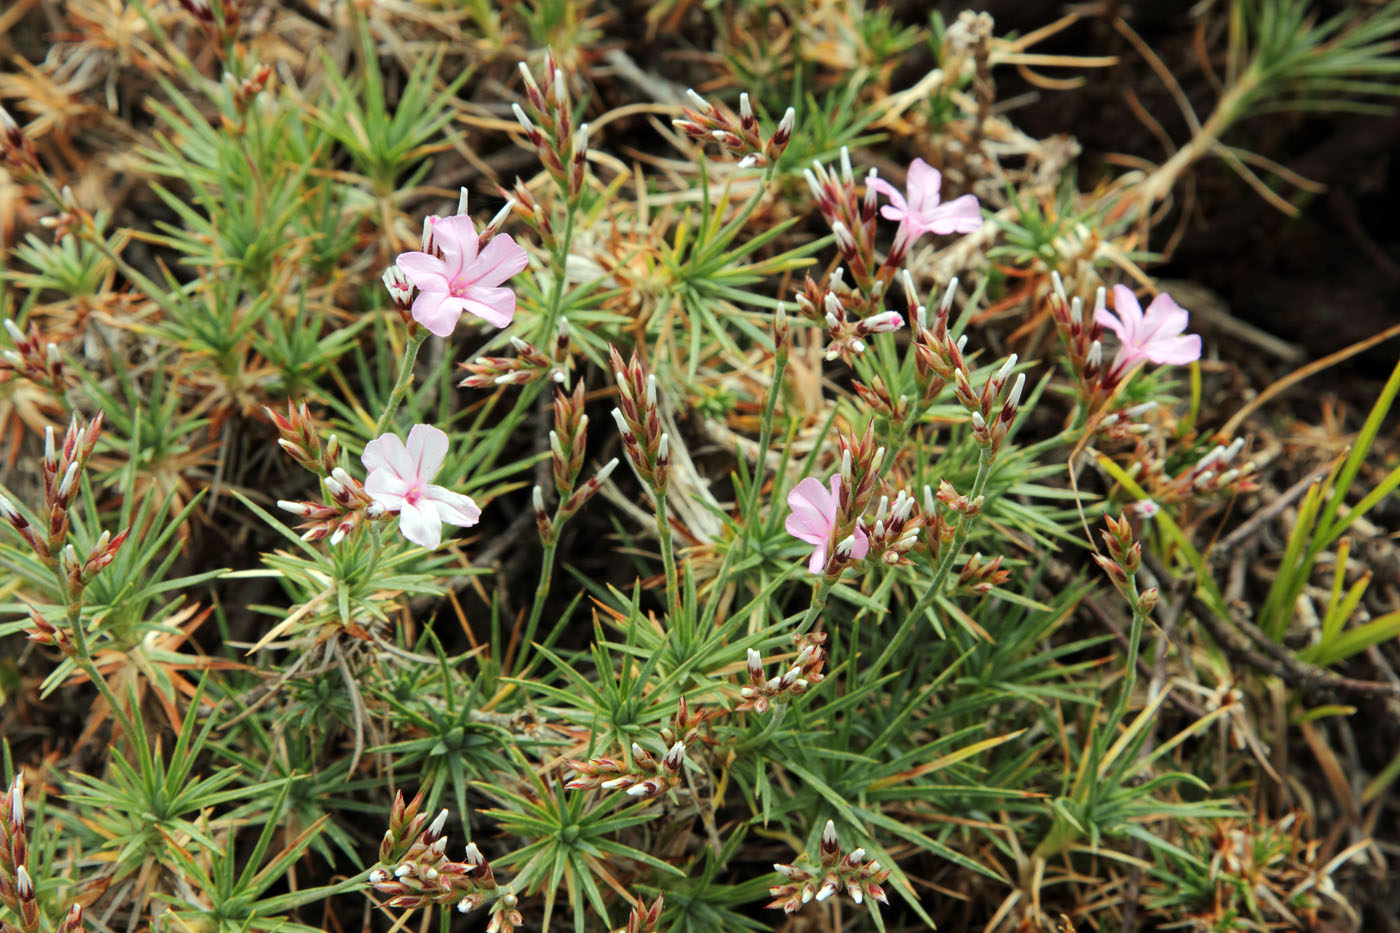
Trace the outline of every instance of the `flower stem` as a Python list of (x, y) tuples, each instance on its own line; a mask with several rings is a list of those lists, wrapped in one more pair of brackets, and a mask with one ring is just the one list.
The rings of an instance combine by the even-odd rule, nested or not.
[[(545, 545), (543, 551), (539, 577), (531, 610), (513, 667), (517, 671), (523, 670), (531, 649), (547, 598), (551, 589), (553, 567), (557, 550), (557, 536), (556, 540)], [(556, 515), (556, 535), (562, 523)]]
[(673, 619), (679, 619), (681, 613), (678, 574), (674, 559), (672, 535), (669, 523), (664, 493), (658, 492), (654, 494), (656, 503), (656, 520), (660, 546), (660, 555), (666, 577), (667, 605)]
[(378, 437), (388, 429), (395, 413), (409, 389), (413, 380), (413, 369), (419, 349), (428, 336), (427, 330), (419, 329), (410, 336), (398, 372), (396, 380), (385, 408), (378, 419), (373, 432), (373, 437)]
[[(960, 554), (969, 536), (973, 519), (966, 514), (960, 515), (951, 546), (941, 557), (932, 581), (909, 614), (908, 619), (912, 620), (922, 616), (942, 592), (955, 560)], [(968, 500), (974, 500), (983, 493), (990, 471), (992, 456), (990, 447), (982, 447), (979, 451), (978, 469)]]
[[(73, 661), (87, 676), (109, 707), (113, 717), (119, 724), (124, 734), (134, 745), (136, 732), (133, 722), (119, 702), (92, 659), (81, 617), (83, 602), (82, 590), (69, 594), (64, 586), (66, 604), (66, 626), (74, 647)], [(65, 581), (59, 580), (62, 587)]]
[(756, 537), (760, 530), (760, 526), (757, 520), (757, 512), (769, 447), (771, 443), (773, 418), (778, 395), (781, 390), (782, 381), (788, 360), (788, 354), (785, 349), (779, 348), (775, 355), (774, 368), (762, 415), (757, 458), (755, 462), (744, 515), (747, 526), (753, 529)]
[(796, 630), (797, 634), (805, 633), (813, 626), (823, 610), (826, 604), (828, 596), (835, 582), (823, 575), (813, 593), (812, 599), (808, 609), (799, 623)]

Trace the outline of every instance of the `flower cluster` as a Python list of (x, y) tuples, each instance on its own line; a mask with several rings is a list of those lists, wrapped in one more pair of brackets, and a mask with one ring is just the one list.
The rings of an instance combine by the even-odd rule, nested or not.
[(790, 142), (795, 126), (796, 111), (789, 107), (771, 135), (766, 138), (759, 132), (759, 121), (753, 110), (747, 93), (740, 93), (738, 117), (726, 108), (712, 104), (692, 89), (688, 89), (687, 94), (695, 106), (683, 108), (684, 118), (671, 121), (691, 139), (716, 141), (737, 158), (741, 168), (771, 164), (779, 158)]
[[(582, 193), (587, 160), (589, 130), (587, 124), (573, 125), (572, 105), (564, 72), (556, 65), (552, 50), (546, 54), (541, 85), (524, 62), (518, 64), (526, 93), (526, 107), (512, 103), (512, 110), (528, 141), (535, 150), (542, 164), (571, 204), (577, 203)], [(517, 190), (525, 187), (517, 181)], [(522, 206), (531, 200), (521, 200)]]
[(469, 497), (430, 483), (440, 469), (448, 451), (449, 443), (446, 433), (431, 425), (419, 424), (410, 429), (406, 443), (396, 435), (384, 434), (367, 444), (361, 459), (368, 472), (364, 488), (374, 503), (389, 512), (398, 514), (401, 533), (412, 542), (431, 549), (440, 545), (443, 522), (461, 527), (476, 525), (481, 511)]
[(38, 160), (33, 144), (15, 119), (4, 107), (0, 105), (0, 165), (22, 178), (28, 174), (39, 170)]
[(783, 672), (771, 678), (765, 676), (765, 662), (757, 650), (748, 648), (746, 663), (748, 683), (739, 690), (744, 702), (735, 709), (765, 713), (772, 704), (782, 704), (797, 696), (803, 695), (810, 687), (821, 683), (825, 676), (823, 671), (827, 658), (824, 646), (827, 637), (825, 633), (802, 633), (795, 636), (798, 649), (797, 655), (790, 663), (782, 661)]
[(471, 218), (463, 213), (448, 217), (430, 216), (426, 222), (422, 250), (403, 253), (397, 257), (394, 268), (399, 271), (386, 273), (385, 283), (400, 309), (406, 300), (403, 278), (419, 290), (409, 307), (412, 319), (438, 337), (450, 337), (463, 313), (468, 313), (496, 327), (505, 327), (512, 321), (515, 309), (515, 293), (501, 284), (523, 270), (528, 263), (528, 254), (507, 234), (495, 234), (484, 245)]
[(546, 378), (559, 382), (566, 381), (570, 358), (570, 330), (567, 320), (561, 318), (555, 338), (548, 348), (548, 353), (525, 340), (513, 335), (508, 340), (517, 353), (516, 357), (483, 356), (458, 364), (470, 374), (457, 383), (459, 387), (481, 389), (512, 385), (524, 385)]
[(618, 458), (613, 458), (584, 483), (579, 485), (587, 443), (586, 431), (589, 419), (585, 411), (585, 387), (580, 381), (571, 395), (556, 391), (554, 402), (554, 427), (549, 433), (552, 473), (559, 504), (553, 517), (546, 511), (544, 490), (538, 485), (531, 491), (537, 526), (543, 541), (548, 544), (553, 542), (560, 526), (600, 491), (619, 463)]
[(915, 499), (909, 492), (902, 488), (897, 491), (892, 505), (887, 495), (882, 495), (875, 511), (870, 535), (872, 557), (890, 566), (909, 563), (907, 556), (919, 543), (920, 530), (927, 524), (936, 537), (940, 527), (938, 513), (917, 514)]
[(416, 908), (431, 905), (450, 905), (464, 914), (476, 909), (489, 899), (496, 898), (489, 930), (508, 933), (522, 923), (514, 894), (500, 889), (490, 864), (474, 843), (466, 846), (466, 859), (461, 862), (452, 861), (445, 856), (447, 841), (444, 831), (449, 812), (444, 809), (427, 825), (427, 813), (420, 812), (424, 797), (420, 791), (408, 804), (400, 791), (395, 796), (390, 813), (390, 824), (379, 847), (379, 865), (368, 873), (368, 884), (389, 898), (386, 906), (398, 908)]
[(824, 320), (827, 329), (828, 345), (825, 353), (826, 359), (831, 360), (840, 357), (847, 362), (851, 363), (851, 355), (865, 352), (866, 342), (873, 334), (895, 332), (903, 327), (904, 321), (899, 313), (892, 311), (881, 312), (860, 320), (851, 320), (836, 292), (827, 290), (822, 302), (825, 313)]
[[(30, 873), (28, 862), (29, 845), (24, 800), (24, 775), (19, 772), (0, 803), (0, 902), (19, 919), (19, 933), (36, 933), (48, 927), (41, 925), (39, 903), (35, 883)], [(63, 920), (56, 929), (57, 933), (76, 933), (85, 929), (82, 906), (74, 902)], [(10, 929), (0, 921), (0, 928)]]
[(9, 318), (2, 323), (14, 347), (0, 353), (0, 374), (7, 373), (27, 379), (39, 386), (54, 392), (62, 392), (65, 385), (65, 366), (57, 346), (51, 342), (41, 342), (38, 338), (27, 335)]
[(820, 867), (803, 868), (792, 864), (775, 864), (774, 869), (786, 880), (781, 884), (769, 888), (770, 894), (776, 899), (767, 906), (782, 909), (790, 915), (811, 901), (821, 902), (838, 893), (845, 893), (858, 906), (868, 898), (874, 902), (889, 903), (881, 884), (890, 876), (890, 869), (882, 868), (877, 860), (865, 861), (865, 849), (859, 848), (843, 854), (834, 823), (828, 819), (820, 839)]
[(664, 498), (669, 479), (670, 443), (668, 434), (662, 431), (658, 404), (656, 376), (646, 371), (635, 351), (626, 365), (616, 347), (610, 345), (610, 359), (619, 390), (620, 405), (612, 410), (627, 456), (638, 477), (658, 501)]
[[(830, 227), (843, 263), (850, 270), (855, 286), (872, 300), (877, 300), (898, 270), (902, 268), (911, 248), (926, 232), (940, 235), (971, 233), (982, 225), (980, 206), (974, 195), (964, 195), (944, 204), (941, 199), (942, 173), (918, 158), (908, 168), (904, 194), (879, 176), (873, 167), (866, 175), (864, 195), (858, 193), (848, 150), (841, 148), (838, 171), (817, 162), (803, 173), (820, 212)], [(875, 245), (875, 224), (877, 209), (880, 216), (898, 222), (895, 239), (883, 261), (877, 261)], [(878, 194), (889, 201), (883, 207), (878, 204)]]
[(1136, 540), (1129, 517), (1123, 513), (1116, 520), (1111, 516), (1104, 517), (1107, 527), (1100, 531), (1108, 555), (1095, 552), (1091, 556), (1106, 573), (1115, 587), (1134, 608), (1135, 612), (1144, 615), (1150, 614), (1158, 599), (1158, 591), (1155, 586), (1138, 593), (1134, 580), (1142, 564), (1142, 543)]
[[(1077, 296), (1069, 299), (1059, 275), (1055, 273), (1050, 304), (1051, 315), (1066, 350), (1070, 369), (1074, 376), (1081, 395), (1094, 409), (1141, 364), (1184, 365), (1199, 360), (1201, 353), (1201, 338), (1185, 332), (1189, 315), (1166, 293), (1157, 294), (1144, 313), (1133, 291), (1120, 284), (1113, 287), (1114, 312), (1107, 309), (1107, 293), (1102, 287), (1097, 290), (1092, 315), (1086, 315), (1082, 300)], [(1120, 346), (1111, 364), (1104, 366), (1103, 332), (1106, 327), (1119, 338)]]
[(810, 476), (801, 481), (789, 492), (787, 499), (790, 510), (785, 526), (789, 534), (815, 547), (808, 563), (809, 573), (824, 573), (830, 579), (838, 578), (846, 566), (864, 560), (870, 549), (870, 541), (861, 519), (873, 496), (880, 468), (885, 458), (885, 447), (875, 445), (872, 421), (860, 439), (843, 433), (841, 437), (842, 455), (840, 471), (829, 478), (827, 485)]
[[(312, 428), (304, 406), (285, 418), (268, 410), (282, 433), (281, 444), (297, 462), (322, 475), (330, 504), (301, 500), (279, 500), (278, 507), (305, 520), (301, 526), (304, 541), (327, 539), (334, 546), (368, 522), (398, 515), (400, 532), (411, 542), (430, 549), (440, 546), (443, 523), (469, 528), (479, 520), (480, 510), (471, 498), (432, 483), (446, 458), (449, 442), (447, 434), (432, 425), (420, 424), (409, 430), (407, 444), (395, 434), (382, 434), (367, 444), (360, 460), (368, 472), (363, 484), (338, 465), (340, 448), (333, 435), (322, 450)], [(294, 434), (297, 440), (289, 441), (287, 434)]]
[(567, 759), (563, 762), (577, 775), (564, 786), (571, 790), (624, 790), (628, 796), (646, 799), (658, 797), (681, 784), (688, 747), (693, 747), (700, 738), (699, 728), (706, 718), (704, 711), (691, 712), (686, 700), (681, 698), (671, 726), (661, 728), (659, 737), (661, 746), (667, 750), (660, 757), (635, 742), (630, 747), (630, 765), (624, 755), (622, 761), (612, 757), (591, 757), (587, 761)]
[[(127, 529), (114, 536), (104, 531), (82, 557), (69, 541), (70, 513), (78, 494), (83, 471), (101, 435), (103, 416), (100, 412), (92, 421), (82, 425), (75, 414), (71, 420), (60, 445), (51, 426), (47, 428), (41, 472), (44, 492), (44, 504), (38, 515), (38, 524), (31, 523), (11, 502), (0, 495), (0, 515), (25, 541), (38, 559), (49, 568), (58, 572), (69, 598), (76, 599), (96, 574), (111, 563), (131, 530)], [(30, 637), (47, 644), (59, 643), (58, 636), (34, 613), (39, 630)]]
[(294, 406), (289, 399), (285, 416), (266, 406), (263, 409), (278, 431), (278, 444), (299, 466), (322, 477), (332, 474), (340, 462), (341, 446), (335, 434), (330, 435), (323, 448), (318, 429), (308, 407), (304, 402)]

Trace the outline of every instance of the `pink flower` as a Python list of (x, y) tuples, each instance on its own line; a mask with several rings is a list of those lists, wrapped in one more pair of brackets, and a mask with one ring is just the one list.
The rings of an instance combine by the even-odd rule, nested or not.
[(479, 251), (477, 232), (469, 216), (429, 217), (432, 242), (442, 255), (442, 259), (425, 252), (406, 252), (397, 256), (396, 265), (420, 291), (411, 308), (413, 318), (438, 337), (449, 337), (462, 313), (468, 312), (499, 328), (511, 323), (515, 308), (515, 294), (501, 284), (524, 269), (528, 261), (527, 253), (508, 235), (500, 234), (493, 237), (485, 248)]
[[(787, 502), (791, 510), (785, 524), (787, 532), (800, 540), (816, 546), (807, 565), (810, 573), (822, 573), (826, 563), (828, 543), (836, 526), (841, 483), (841, 477), (838, 472), (830, 478), (830, 493), (817, 478), (809, 477), (799, 482), (788, 494)], [(869, 550), (869, 542), (866, 534), (857, 524), (851, 556), (857, 560), (864, 558)]]
[(480, 508), (468, 497), (429, 483), (439, 470), (448, 450), (448, 436), (432, 425), (418, 424), (410, 430), (406, 444), (393, 434), (384, 434), (367, 444), (361, 459), (369, 473), (363, 487), (373, 501), (387, 510), (399, 512), (399, 529), (407, 539), (430, 550), (441, 543), (443, 521), (461, 527), (473, 526), (480, 518)]
[(1183, 365), (1200, 359), (1202, 349), (1200, 336), (1183, 334), (1188, 322), (1188, 312), (1180, 307), (1164, 292), (1155, 297), (1144, 314), (1134, 293), (1127, 286), (1117, 285), (1113, 290), (1116, 314), (1102, 307), (1096, 310), (1095, 321), (1117, 334), (1122, 344), (1109, 373), (1119, 379), (1137, 362), (1147, 360), (1159, 364)]
[(977, 230), (983, 224), (977, 198), (969, 193), (945, 204), (940, 202), (941, 173), (921, 159), (916, 159), (909, 167), (907, 175), (908, 200), (885, 180), (877, 177), (871, 178), (867, 183), (890, 199), (890, 203), (881, 208), (881, 213), (887, 219), (899, 221), (905, 234), (913, 239), (927, 232), (938, 234), (967, 233)]

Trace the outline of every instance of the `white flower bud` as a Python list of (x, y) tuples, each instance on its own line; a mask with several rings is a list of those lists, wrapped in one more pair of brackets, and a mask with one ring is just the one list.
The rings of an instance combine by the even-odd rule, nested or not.
[(619, 463), (618, 458), (614, 457), (595, 474), (594, 480), (600, 484), (606, 482)]
[(788, 106), (779, 124), (777, 133), (781, 135), (790, 136), (794, 130), (795, 126), (795, 109)]

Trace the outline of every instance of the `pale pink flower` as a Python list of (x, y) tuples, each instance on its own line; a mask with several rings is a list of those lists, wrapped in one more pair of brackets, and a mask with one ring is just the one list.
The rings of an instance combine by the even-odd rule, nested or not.
[(916, 159), (909, 167), (907, 175), (907, 198), (886, 181), (877, 177), (869, 179), (868, 184), (887, 197), (890, 203), (881, 208), (881, 213), (886, 219), (900, 221), (903, 233), (912, 240), (927, 232), (938, 234), (967, 233), (977, 230), (983, 224), (979, 205), (975, 196), (967, 194), (946, 203), (940, 201), (941, 173), (921, 159)]
[[(829, 478), (830, 491), (816, 478), (808, 477), (799, 482), (788, 494), (787, 501), (791, 511), (784, 525), (789, 534), (815, 547), (808, 564), (809, 572), (816, 574), (822, 572), (827, 560), (827, 548), (836, 523), (842, 476), (838, 473)], [(864, 559), (869, 549), (867, 534), (857, 525), (854, 534), (854, 542), (851, 555), (856, 560)]]
[(363, 487), (373, 501), (387, 510), (399, 512), (399, 529), (407, 539), (430, 550), (441, 543), (443, 521), (461, 527), (476, 525), (481, 512), (471, 498), (430, 483), (440, 468), (448, 450), (448, 436), (432, 425), (418, 424), (410, 430), (406, 444), (396, 435), (384, 434), (367, 444), (361, 459), (369, 473)]
[(1183, 365), (1198, 360), (1202, 350), (1201, 338), (1197, 335), (1184, 333), (1188, 320), (1188, 312), (1180, 307), (1165, 292), (1157, 294), (1144, 313), (1135, 294), (1121, 283), (1113, 288), (1115, 313), (1101, 307), (1096, 310), (1096, 321), (1120, 337), (1121, 347), (1109, 372), (1112, 377), (1119, 378), (1140, 361), (1146, 360), (1159, 364)]
[(483, 250), (478, 247), (478, 234), (469, 216), (429, 217), (431, 241), (443, 258), (419, 251), (401, 253), (395, 264), (420, 291), (411, 308), (412, 317), (438, 337), (449, 337), (462, 313), (467, 312), (497, 327), (504, 327), (511, 322), (515, 308), (515, 294), (501, 284), (524, 269), (528, 261), (527, 253), (507, 234), (496, 234)]

